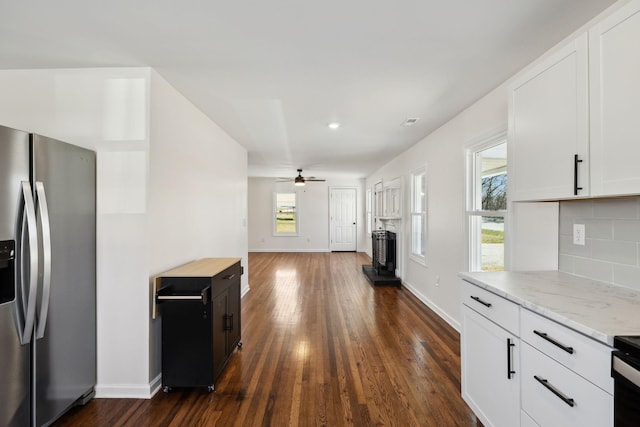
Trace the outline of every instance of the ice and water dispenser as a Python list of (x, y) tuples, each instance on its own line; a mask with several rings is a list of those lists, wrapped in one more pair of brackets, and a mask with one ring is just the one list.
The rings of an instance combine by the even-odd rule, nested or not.
[(0, 304), (1, 304), (15, 300), (15, 270), (14, 266), (15, 252), (15, 243), (12, 239), (8, 241), (0, 241)]

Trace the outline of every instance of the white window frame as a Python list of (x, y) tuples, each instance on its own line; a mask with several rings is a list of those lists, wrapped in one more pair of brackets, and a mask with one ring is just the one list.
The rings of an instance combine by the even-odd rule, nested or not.
[[(272, 215), (272, 219), (273, 227), (272, 229), (274, 237), (294, 237), (299, 236), (300, 224), (300, 208), (299, 195), (297, 191), (273, 191)], [(277, 232), (277, 198), (278, 194), (295, 194), (295, 231), (290, 233), (281, 232)]]
[(370, 187), (366, 192), (366, 231), (368, 236), (370, 236), (372, 232), (373, 228), (373, 224), (372, 203), (372, 190)]
[[(408, 229), (410, 234), (409, 241), (410, 248), (409, 255), (410, 259), (421, 264), (426, 265), (427, 251), (427, 241), (428, 231), (427, 227), (428, 205), (428, 185), (427, 166), (425, 165), (413, 171), (410, 176), (411, 179), (409, 209), (410, 209)], [(422, 249), (422, 253), (414, 252), (416, 240), (415, 242), (417, 232), (414, 229), (414, 218), (421, 222), (420, 245)], [(423, 179), (422, 187), (423, 206), (416, 206), (417, 194), (418, 189), (416, 185), (416, 179)]]
[(477, 185), (481, 180), (481, 169), (478, 158), (478, 154), (483, 151), (499, 145), (507, 143), (507, 131), (504, 129), (494, 132), (490, 135), (481, 139), (477, 142), (469, 145), (466, 150), (466, 191), (467, 245), (468, 265), (469, 271), (482, 271), (481, 247), (482, 243), (481, 230), (481, 219), (486, 216), (497, 217), (503, 217), (505, 226), (504, 262), (506, 265), (507, 243), (507, 210), (482, 210), (482, 188)]

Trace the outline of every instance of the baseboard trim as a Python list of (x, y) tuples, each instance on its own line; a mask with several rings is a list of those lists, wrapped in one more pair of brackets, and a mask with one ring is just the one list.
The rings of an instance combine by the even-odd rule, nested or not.
[(241, 298), (242, 298), (247, 294), (248, 294), (250, 290), (250, 286), (246, 286), (245, 288), (242, 288), (241, 293)]
[(148, 385), (126, 384), (111, 384), (109, 385), (99, 384), (95, 386), (95, 398), (122, 398), (145, 399), (149, 399), (159, 391), (161, 387), (161, 374), (158, 374)]
[(330, 249), (292, 249), (272, 248), (273, 249), (258, 248), (251, 249), (251, 248), (247, 251), (249, 252), (282, 253), (294, 253), (298, 252), (298, 253), (302, 252), (309, 253), (324, 253), (331, 252)]
[(437, 314), (446, 322), (459, 333), (461, 329), (460, 323), (443, 310), (436, 304), (420, 292), (412, 285), (404, 280), (402, 282), (403, 286), (408, 290), (415, 296), (423, 303)]
[(160, 373), (153, 379), (150, 385), (150, 389), (151, 391), (150, 396), (153, 397), (161, 389), (162, 383), (162, 374)]

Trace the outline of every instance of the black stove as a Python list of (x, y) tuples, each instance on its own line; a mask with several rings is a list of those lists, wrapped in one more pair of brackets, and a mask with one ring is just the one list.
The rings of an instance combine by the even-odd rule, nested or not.
[(630, 355), (635, 355), (640, 358), (640, 336), (618, 336), (614, 338), (614, 347), (618, 350)]
[(619, 336), (614, 338), (614, 346), (616, 349), (612, 354), (612, 376), (614, 379), (614, 427), (640, 426), (640, 336)]

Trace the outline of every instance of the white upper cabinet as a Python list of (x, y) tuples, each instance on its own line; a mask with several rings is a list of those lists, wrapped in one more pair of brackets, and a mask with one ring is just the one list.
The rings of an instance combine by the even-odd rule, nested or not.
[(509, 88), (509, 192), (512, 201), (559, 200), (586, 197), (604, 197), (640, 194), (640, 58), (640, 0), (633, 0), (608, 13), (585, 33), (567, 43), (516, 78)]
[(588, 74), (587, 35), (584, 34), (555, 52), (515, 80), (509, 87), (509, 132), (508, 137), (509, 193), (512, 201), (525, 200), (565, 199), (589, 194), (588, 107)]
[(589, 31), (589, 43), (591, 94), (591, 164), (592, 186), (591, 191), (593, 196), (635, 194), (640, 193), (640, 17), (640, 1), (632, 1), (602, 21)]

